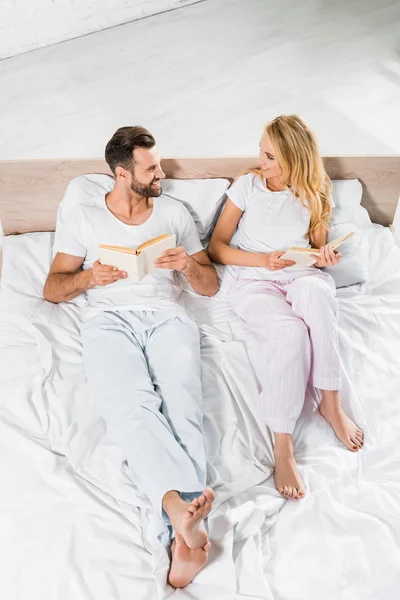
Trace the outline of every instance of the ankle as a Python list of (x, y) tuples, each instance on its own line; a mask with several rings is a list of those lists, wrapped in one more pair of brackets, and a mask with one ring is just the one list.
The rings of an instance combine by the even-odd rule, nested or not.
[(327, 399), (322, 399), (322, 400), (320, 404), (319, 409), (321, 413), (337, 414), (341, 413), (343, 409), (342, 408), (340, 402), (333, 402)]
[(290, 458), (288, 457), (293, 457), (293, 447), (292, 438), (291, 434), (275, 433), (274, 456), (281, 458), (285, 457)]

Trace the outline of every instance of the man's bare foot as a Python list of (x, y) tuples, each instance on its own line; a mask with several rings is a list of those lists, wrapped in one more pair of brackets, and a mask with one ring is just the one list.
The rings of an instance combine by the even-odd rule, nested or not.
[(345, 413), (341, 406), (334, 405), (330, 401), (323, 397), (319, 408), (320, 412), (331, 425), (337, 437), (350, 451), (355, 452), (362, 448), (364, 440), (364, 433)]
[(168, 576), (168, 583), (175, 588), (181, 588), (185, 587), (192, 582), (194, 578), (207, 562), (208, 558), (208, 552), (211, 546), (209, 541), (203, 548), (191, 549), (185, 544), (183, 537), (176, 533), (176, 536), (172, 543), (171, 552), (172, 557), (170, 570)]
[(298, 471), (293, 452), (292, 437), (290, 434), (275, 433), (275, 446), (274, 450), (275, 464), (274, 478), (276, 487), (279, 493), (290, 499), (302, 499), (305, 495), (305, 487), (301, 477)]
[(200, 496), (189, 503), (182, 500), (177, 492), (173, 491), (166, 493), (163, 499), (163, 507), (170, 518), (172, 526), (176, 533), (181, 535), (186, 545), (191, 549), (195, 550), (199, 548), (204, 548), (208, 541), (208, 536), (204, 524), (204, 520), (210, 513), (215, 496), (214, 491), (207, 487)]

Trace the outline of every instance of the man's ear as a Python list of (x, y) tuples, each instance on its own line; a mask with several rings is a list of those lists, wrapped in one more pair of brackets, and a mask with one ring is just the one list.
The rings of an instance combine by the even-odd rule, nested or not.
[(123, 167), (119, 166), (117, 166), (115, 170), (115, 174), (116, 178), (122, 177), (122, 178), (126, 179), (127, 177), (127, 173), (128, 173)]

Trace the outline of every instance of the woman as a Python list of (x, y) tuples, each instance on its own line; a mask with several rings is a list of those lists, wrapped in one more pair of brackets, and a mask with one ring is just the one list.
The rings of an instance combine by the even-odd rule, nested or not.
[[(305, 487), (297, 468), (293, 453), (292, 433), (303, 406), (308, 380), (323, 393), (319, 410), (333, 428), (336, 435), (349, 450), (357, 451), (363, 446), (363, 432), (343, 411), (339, 397), (340, 379), (337, 320), (338, 308), (335, 285), (331, 276), (320, 271), (320, 267), (335, 265), (342, 256), (326, 245), (332, 208), (330, 197), (332, 185), (325, 172), (315, 137), (299, 116), (279, 116), (267, 124), (260, 142), (260, 168), (240, 176), (229, 189), (227, 203), (214, 231), (209, 248), (209, 256), (216, 262), (238, 266), (236, 281), (229, 296), (233, 309), (243, 321), (259, 345), (257, 373), (263, 389), (260, 399), (260, 416), (274, 433), (275, 481), (277, 490), (288, 498), (299, 499), (305, 496)], [(320, 256), (314, 266), (303, 267), (280, 258), (290, 246), (319, 248)], [(229, 245), (236, 229), (237, 248)]]

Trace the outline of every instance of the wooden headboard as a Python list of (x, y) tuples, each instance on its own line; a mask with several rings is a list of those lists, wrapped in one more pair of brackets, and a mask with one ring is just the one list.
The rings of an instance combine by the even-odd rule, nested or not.
[[(0, 161), (0, 217), (5, 235), (38, 231), (53, 231), (55, 227), (57, 207), (64, 194), (68, 182), (73, 178), (86, 173), (110, 173), (103, 159), (66, 159), (57, 160)], [(341, 157), (324, 157), (325, 167), (331, 179), (359, 179), (363, 186), (363, 194), (362, 205), (367, 209), (372, 220), (386, 226), (394, 223), (400, 190), (400, 156), (346, 156)], [(216, 178), (220, 177), (233, 179), (247, 168), (257, 166), (259, 159), (251, 157), (228, 157), (224, 158), (166, 158), (161, 162), (167, 177), (180, 179), (199, 178)]]

